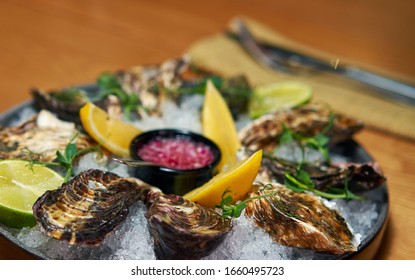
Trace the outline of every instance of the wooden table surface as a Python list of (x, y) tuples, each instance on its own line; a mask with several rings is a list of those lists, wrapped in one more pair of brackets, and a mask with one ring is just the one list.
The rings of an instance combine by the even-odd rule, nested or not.
[[(190, 44), (202, 38), (222, 31), (232, 17), (239, 15), (249, 16), (302, 43), (356, 61), (367, 67), (375, 67), (396, 76), (415, 82), (415, 39), (413, 11), (415, 7), (412, 0), (393, 1), (389, 0), (312, 1), (302, 0), (293, 1), (271, 0), (215, 0), (205, 1), (135, 0), (113, 1), (105, 0), (61, 1), (31, 0), (1, 0), (0, 5), (0, 89), (1, 95), (0, 112), (29, 99), (28, 89), (33, 86), (45, 89), (50, 89), (93, 81), (100, 72), (121, 69), (136, 65), (160, 62), (168, 58), (180, 56)], [(390, 221), (376, 259), (415, 259), (415, 202), (415, 142), (366, 129), (358, 135), (357, 139), (379, 163), (387, 176), (390, 196)], [(31, 259), (28, 255), (0, 237), (0, 259)]]

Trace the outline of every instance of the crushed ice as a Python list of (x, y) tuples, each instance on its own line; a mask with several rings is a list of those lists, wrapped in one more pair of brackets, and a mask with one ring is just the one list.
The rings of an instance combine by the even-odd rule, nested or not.
[[(44, 254), (40, 257), (55, 259), (119, 259), (124, 260), (155, 259), (153, 240), (150, 235), (147, 222), (144, 216), (146, 209), (142, 202), (138, 202), (130, 208), (130, 213), (125, 221), (118, 229), (113, 232), (98, 246), (73, 245), (50, 238), (41, 232), (39, 227), (25, 228), (19, 231), (16, 236), (17, 241), (22, 247)], [(317, 253), (310, 250), (286, 247), (273, 241), (271, 237), (260, 228), (255, 225), (252, 220), (242, 215), (239, 219), (235, 220), (233, 230), (228, 235), (223, 243), (205, 259), (290, 259), (319, 259), (336, 258), (336, 256)], [(164, 113), (162, 117), (149, 117), (133, 123), (144, 130), (167, 127), (187, 129), (196, 132), (201, 132), (200, 121), (195, 121), (195, 116), (199, 117), (200, 108), (203, 102), (203, 96), (199, 95), (186, 96), (180, 106), (172, 102), (164, 102), (162, 109)], [(355, 234), (364, 238), (378, 218), (377, 201), (370, 199), (366, 201), (356, 201), (334, 200), (328, 203), (329, 207), (337, 209), (345, 219)], [(110, 171), (122, 177), (131, 177), (130, 170), (125, 166), (112, 163), (94, 153), (90, 153), (81, 157), (74, 168), (75, 174), (91, 168), (95, 168), (106, 171)], [(278, 151), (279, 156), (298, 154), (295, 147), (287, 146)], [(34, 109), (26, 109), (18, 120), (13, 120), (14, 124), (20, 123), (34, 113)], [(250, 120), (242, 117), (237, 123), (237, 127), (242, 127)], [(316, 155), (310, 153), (309, 158), (316, 159)], [(344, 158), (338, 157), (335, 161), (344, 161)], [(371, 192), (366, 195), (370, 198)]]
[(56, 240), (47, 236), (41, 232), (38, 226), (30, 229), (26, 228), (22, 229), (17, 236), (18, 242), (27, 248), (36, 250), (43, 253), (45, 258), (58, 259), (133, 259), (135, 260), (142, 259), (148, 260), (155, 259), (155, 255), (153, 249), (152, 241), (145, 217), (144, 218), (145, 207), (141, 201), (130, 208), (130, 213), (124, 223), (110, 235), (98, 246), (76, 245), (69, 245), (68, 243)]

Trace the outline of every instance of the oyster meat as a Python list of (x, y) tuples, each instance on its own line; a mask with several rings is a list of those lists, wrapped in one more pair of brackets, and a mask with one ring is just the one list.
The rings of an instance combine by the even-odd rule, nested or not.
[[(189, 68), (189, 58), (185, 56), (177, 59), (170, 59), (159, 65), (151, 65), (136, 67), (124, 71), (120, 71), (116, 74), (119, 82), (124, 91), (130, 94), (135, 94), (140, 104), (137, 108), (139, 116), (157, 116), (161, 115), (161, 106), (166, 96), (162, 88), (166, 88), (171, 89), (179, 87), (182, 83), (181, 73)], [(169, 97), (173, 97), (170, 94)]]
[(252, 90), (247, 78), (243, 75), (234, 76), (227, 78), (223, 78), (203, 69), (191, 64), (190, 59), (186, 56), (176, 59), (170, 59), (159, 65), (150, 65), (142, 67), (137, 67), (124, 71), (117, 72), (117, 78), (125, 91), (136, 94), (141, 106), (138, 107), (138, 114), (143, 117), (149, 115), (161, 115), (161, 105), (166, 98), (169, 98), (180, 103), (181, 93), (204, 93), (206, 85), (207, 79), (211, 79), (219, 89), (227, 103), (234, 118), (237, 119), (239, 115), (246, 113)]
[[(330, 124), (332, 112), (327, 105), (320, 103), (311, 103), (292, 109), (285, 109), (276, 111), (262, 116), (241, 129), (239, 133), (241, 144), (251, 150), (255, 151), (260, 149), (271, 150), (278, 144), (278, 140), (284, 130), (284, 124), (293, 131), (307, 137), (311, 137), (320, 134)], [(363, 123), (339, 114), (335, 114), (333, 125), (327, 134), (332, 144), (340, 142), (350, 138), (355, 133), (363, 127)]]
[(80, 244), (97, 245), (111, 232), (124, 221), (127, 216), (129, 211), (128, 207), (136, 201), (141, 200), (146, 201), (147, 195), (151, 192), (158, 192), (159, 190), (135, 178), (122, 178), (113, 173), (96, 170), (91, 169), (83, 172), (66, 183), (63, 184), (59, 189), (48, 191), (39, 198), (35, 203), (33, 207), (33, 211), (35, 218), (41, 229), (45, 234), (56, 239), (64, 240), (72, 244)]
[(262, 198), (249, 201), (246, 208), (245, 215), (252, 218), (257, 225), (262, 228), (277, 242), (286, 246), (306, 248), (319, 252), (340, 254), (357, 251), (357, 243), (351, 231), (345, 221), (338, 212), (329, 208), (323, 204), (322, 200), (310, 194), (293, 192), (284, 186), (279, 184), (269, 184), (266, 188), (262, 187), (249, 193), (249, 197), (268, 194), (268, 196)]
[(226, 235), (232, 228), (231, 219), (224, 218), (213, 210), (201, 206), (176, 195), (171, 194), (167, 195), (161, 195), (156, 198), (149, 208), (145, 216), (149, 222), (151, 233), (154, 239), (155, 252), (158, 259), (199, 259), (211, 253), (224, 239)]
[(14, 127), (0, 127), (0, 159), (16, 158), (19, 159), (30, 159), (49, 162), (56, 160), (56, 151), (63, 152), (69, 141), (76, 135), (74, 141), (79, 149), (91, 147), (97, 144), (89, 136), (78, 131), (73, 123), (62, 121), (58, 119), (49, 111), (43, 110), (38, 114), (26, 121)]

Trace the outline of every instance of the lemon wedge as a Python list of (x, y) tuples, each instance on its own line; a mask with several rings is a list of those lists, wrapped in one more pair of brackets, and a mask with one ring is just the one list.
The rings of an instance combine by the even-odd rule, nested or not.
[(20, 160), (4, 160), (0, 162), (0, 222), (14, 228), (20, 228), (30, 226), (34, 226), (36, 223), (32, 211), (32, 207), (36, 200), (48, 190), (56, 189), (62, 185), (64, 181), (63, 177), (51, 169), (40, 165), (34, 165), (29, 169), (29, 162)]
[(88, 103), (82, 107), (80, 111), (80, 116), (82, 124), (84, 128), (92, 138), (93, 138), (102, 146), (112, 153), (121, 156), (129, 157), (129, 147), (131, 142), (134, 137), (141, 133), (141, 130), (133, 125), (117, 119), (111, 119), (105, 111), (96, 106), (92, 103)]
[(292, 108), (307, 103), (312, 97), (313, 92), (311, 87), (305, 83), (294, 81), (286, 81), (284, 82), (274, 83), (254, 88), (253, 94), (248, 108), (249, 114), (251, 118), (257, 118), (271, 111), (283, 108)]
[(259, 150), (245, 160), (235, 163), (226, 170), (213, 177), (212, 179), (200, 187), (195, 189), (184, 195), (184, 198), (206, 207), (213, 208), (221, 203), (222, 196), (225, 191), (229, 190), (234, 203), (235, 202), (243, 199), (251, 188), (252, 184), (256, 177), (262, 160), (262, 150)]
[(227, 166), (236, 163), (236, 153), (240, 146), (241, 145), (239, 140), (235, 124), (230, 111), (225, 100), (223, 98), (210, 79), (207, 83), (206, 91), (202, 111), (202, 129), (205, 136), (217, 144), (221, 151), (222, 157), (218, 167), (220, 171), (223, 166)]

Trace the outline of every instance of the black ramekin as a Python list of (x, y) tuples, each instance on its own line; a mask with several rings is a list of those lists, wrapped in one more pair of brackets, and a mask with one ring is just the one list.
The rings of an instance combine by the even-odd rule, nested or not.
[(158, 129), (145, 132), (135, 137), (130, 144), (130, 155), (133, 159), (142, 160), (138, 155), (138, 150), (149, 141), (158, 137), (165, 138), (173, 138), (180, 137), (187, 138), (193, 141), (203, 143), (211, 148), (214, 156), (214, 159), (212, 163), (201, 168), (186, 170), (181, 170), (164, 167), (151, 166), (139, 167), (133, 167), (135, 177), (145, 182), (161, 189), (164, 193), (182, 195), (202, 185), (213, 177), (217, 172), (217, 166), (221, 158), (220, 148), (213, 142), (202, 135), (183, 129)]

